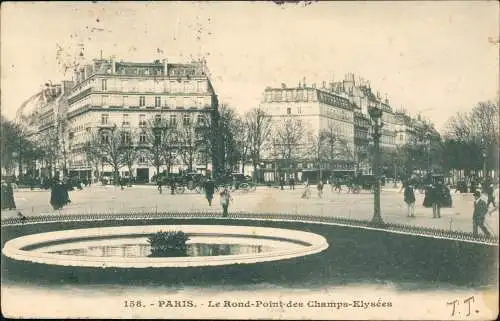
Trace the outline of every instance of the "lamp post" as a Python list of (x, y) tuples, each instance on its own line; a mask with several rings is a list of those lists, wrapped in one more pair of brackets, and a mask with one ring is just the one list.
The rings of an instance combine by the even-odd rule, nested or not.
[(431, 134), (430, 132), (426, 132), (425, 137), (426, 137), (427, 145), (427, 154), (428, 158), (427, 161), (427, 172), (428, 174), (431, 173), (432, 169), (431, 171)]
[(379, 146), (381, 134), (380, 131), (383, 125), (381, 121), (382, 115), (382, 110), (377, 107), (371, 107), (369, 110), (369, 114), (372, 120), (372, 128), (373, 130), (372, 135), (374, 143), (373, 173), (375, 177), (374, 196), (374, 210), (373, 217), (371, 223), (375, 226), (380, 226), (384, 224), (381, 216), (380, 201), (380, 146)]
[(484, 138), (481, 138), (482, 155), (483, 159), (483, 180), (486, 179), (487, 174), (486, 163), (486, 146)]

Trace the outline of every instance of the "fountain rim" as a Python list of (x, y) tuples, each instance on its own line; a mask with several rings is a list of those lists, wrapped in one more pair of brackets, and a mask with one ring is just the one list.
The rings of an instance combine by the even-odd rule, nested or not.
[[(248, 226), (214, 225), (169, 224), (145, 225), (102, 227), (63, 230), (33, 234), (23, 236), (7, 241), (1, 252), (6, 256), (15, 260), (52, 265), (62, 266), (104, 268), (136, 268), (195, 267), (258, 263), (288, 259), (319, 253), (328, 248), (328, 242), (323, 236), (314, 233), (291, 229)], [(46, 253), (24, 249), (34, 245), (57, 241), (69, 241), (74, 238), (99, 237), (105, 238), (110, 237), (134, 235), (135, 236), (151, 234), (160, 230), (171, 230), (182, 231), (188, 234), (202, 233), (215, 236), (229, 234), (252, 237), (262, 236), (262, 239), (279, 236), (283, 240), (306, 243), (311, 245), (259, 253), (201, 257), (178, 257), (156, 258), (136, 257), (132, 258), (110, 257), (91, 257)]]

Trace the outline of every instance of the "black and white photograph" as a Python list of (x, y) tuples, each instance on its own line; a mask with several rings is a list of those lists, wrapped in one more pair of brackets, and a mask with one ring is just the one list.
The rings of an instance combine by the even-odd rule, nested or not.
[(101, 1), (5, 2), (1, 4), (1, 152), (1, 311), (4, 318), (87, 319), (199, 319), (380, 320), (496, 320), (499, 313), (499, 90), (500, 9), (498, 1)]

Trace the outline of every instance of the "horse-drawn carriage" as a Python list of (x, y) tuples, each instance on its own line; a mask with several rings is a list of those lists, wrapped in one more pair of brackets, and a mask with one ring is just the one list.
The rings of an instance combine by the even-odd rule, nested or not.
[(218, 191), (221, 188), (228, 187), (232, 190), (239, 190), (249, 192), (247, 191), (252, 191), (256, 190), (256, 184), (252, 180), (250, 176), (239, 173), (229, 173), (216, 180), (216, 187)]
[(204, 178), (202, 174), (196, 173), (164, 173), (156, 177), (156, 181), (159, 188), (162, 186), (167, 186), (176, 193), (184, 193), (186, 190), (193, 191), (200, 193), (203, 187)]

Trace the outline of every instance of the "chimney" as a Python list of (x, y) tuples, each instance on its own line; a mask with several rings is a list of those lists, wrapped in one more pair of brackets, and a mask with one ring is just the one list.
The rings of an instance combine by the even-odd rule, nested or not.
[(322, 86), (323, 89), (326, 89), (326, 81), (323, 81)]
[(307, 87), (306, 86), (306, 79), (307, 78), (303, 77), (303, 88)]
[(316, 89), (316, 83), (313, 83), (312, 86), (312, 88)]
[(281, 85), (282, 89), (286, 89), (286, 84), (285, 83), (281, 83)]

